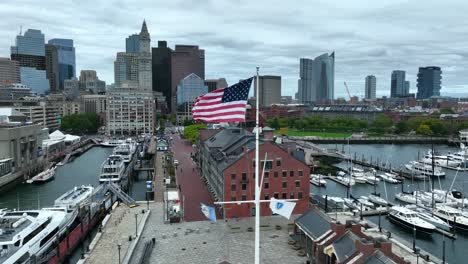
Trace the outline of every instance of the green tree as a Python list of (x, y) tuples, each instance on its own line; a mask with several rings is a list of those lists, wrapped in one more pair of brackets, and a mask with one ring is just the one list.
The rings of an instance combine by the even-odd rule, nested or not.
[(96, 133), (99, 127), (101, 126), (99, 116), (95, 113), (81, 113), (79, 114), (74, 114), (63, 117), (61, 123), (61, 129), (62, 129), (68, 132), (76, 133), (80, 134), (87, 133)]
[(372, 130), (376, 131), (385, 132), (389, 132), (393, 124), (392, 120), (390, 118), (383, 114), (379, 114), (376, 118), (374, 122), (372, 124)]
[(280, 124), (278, 118), (273, 118), (269, 125), (270, 126), (274, 129), (276, 130), (280, 129)]
[(401, 121), (397, 123), (396, 123), (395, 127), (396, 127), (395, 131), (397, 134), (401, 134), (404, 133), (409, 132), (410, 128), (408, 122), (406, 121)]
[(189, 140), (194, 144), (196, 144), (198, 140), (199, 135), (199, 131), (200, 129), (204, 129), (206, 128), (206, 124), (195, 124), (187, 126), (184, 128), (184, 132), (183, 134), (185, 138)]
[(417, 134), (429, 136), (433, 134), (433, 132), (429, 126), (425, 124), (421, 124), (416, 130), (416, 132)]
[(442, 108), (444, 109), (440, 109), (439, 112), (441, 114), (454, 114), (456, 113), (452, 110), (454, 109), (448, 108)]

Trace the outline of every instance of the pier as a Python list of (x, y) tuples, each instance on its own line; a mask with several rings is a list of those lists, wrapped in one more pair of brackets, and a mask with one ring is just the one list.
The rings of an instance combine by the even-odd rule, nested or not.
[(294, 141), (306, 141), (314, 143), (323, 144), (335, 143), (340, 144), (379, 144), (432, 144), (459, 144), (459, 141), (450, 138), (442, 137), (403, 137), (399, 136), (393, 137), (362, 137), (332, 138), (313, 136), (288, 136), (287, 138)]

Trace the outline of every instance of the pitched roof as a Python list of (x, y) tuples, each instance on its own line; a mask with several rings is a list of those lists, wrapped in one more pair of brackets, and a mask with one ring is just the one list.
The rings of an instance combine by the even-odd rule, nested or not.
[(337, 259), (340, 263), (344, 261), (356, 253), (357, 251), (355, 244), (355, 241), (361, 239), (353, 233), (348, 231), (346, 233), (333, 243), (333, 248), (334, 248)]
[(329, 220), (327, 216), (321, 213), (316, 209), (313, 208), (298, 218), (296, 219), (296, 223), (306, 234), (315, 239), (320, 237), (328, 231), (330, 230), (330, 224)]
[(396, 264), (396, 262), (392, 260), (392, 259), (388, 257), (380, 251), (378, 250), (377, 250), (362, 263), (364, 264)]

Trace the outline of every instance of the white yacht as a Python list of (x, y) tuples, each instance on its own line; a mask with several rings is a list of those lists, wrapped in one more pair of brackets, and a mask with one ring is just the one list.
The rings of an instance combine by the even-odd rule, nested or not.
[(415, 229), (420, 232), (427, 233), (432, 233), (436, 228), (434, 225), (420, 218), (416, 212), (410, 209), (404, 207), (398, 206), (393, 206), (388, 214), (390, 221), (403, 227), (411, 230)]
[(409, 205), (405, 207), (408, 208), (414, 211), (418, 214), (419, 217), (428, 222), (439, 228), (447, 230), (450, 230), (451, 227), (447, 222), (432, 214), (428, 208), (420, 207), (422, 206), (413, 205)]
[(27, 180), (26, 182), (31, 184), (32, 183), (44, 183), (50, 181), (54, 178), (56, 171), (56, 166), (53, 167), (48, 169)]
[(433, 215), (434, 215), (449, 223), (451, 225), (457, 227), (455, 228), (460, 228), (466, 231), (468, 231), (468, 219), (462, 212), (462, 211), (449, 206), (438, 206), (432, 211)]
[(57, 238), (66, 233), (68, 225), (74, 220), (75, 215), (67, 213), (66, 208), (45, 208), (40, 210), (18, 211), (2, 211), (0, 214), (0, 263), (6, 264), (29, 263), (30, 257), (34, 255), (39, 259), (43, 258), (51, 246), (56, 242)]
[(135, 145), (132, 143), (124, 143), (119, 145), (118, 145), (114, 148), (113, 153), (115, 155), (120, 155), (125, 163), (129, 163), (132, 159), (133, 155), (135, 152)]
[(421, 163), (423, 162), (413, 161), (412, 161), (405, 165), (405, 166), (409, 171), (416, 174), (420, 174), (431, 177), (431, 176), (438, 177), (445, 177), (445, 173), (446, 172), (442, 171), (441, 167), (437, 166), (434, 167), (434, 172), (432, 169), (432, 165)]
[(319, 174), (311, 174), (310, 177), (310, 183), (311, 183), (319, 187), (323, 186), (325, 187), (327, 183), (324, 179), (324, 176)]
[(467, 152), (466, 147), (462, 142), (460, 149), (461, 149), (460, 151), (455, 153), (450, 154), (446, 155), (453, 160), (459, 161), (460, 163), (460, 167), (464, 168), (468, 168), (468, 150)]
[(355, 180), (345, 176), (336, 176), (336, 178), (335, 178), (337, 182), (345, 186), (352, 186), (356, 184)]
[(125, 143), (125, 141), (123, 140), (113, 139), (109, 139), (107, 140), (106, 140), (100, 143), (100, 146), (107, 147), (115, 147), (121, 144)]
[(378, 175), (382, 180), (389, 183), (396, 184), (401, 183), (401, 182), (397, 177), (395, 174), (386, 172)]
[(414, 194), (410, 193), (405, 193), (401, 192), (396, 194), (395, 195), (395, 199), (405, 203), (412, 204), (416, 204), (416, 203), (420, 204), (423, 202), (419, 199)]
[(102, 183), (111, 181), (118, 184), (122, 179), (124, 175), (125, 169), (125, 165), (122, 156), (118, 155), (111, 155), (102, 163), (101, 167), (101, 171), (99, 180), (101, 184)]
[(69, 211), (72, 211), (79, 208), (80, 206), (81, 205), (89, 203), (94, 190), (94, 187), (90, 186), (86, 186), (82, 185), (84, 186), (75, 187), (64, 194), (55, 200), (54, 206), (56, 207), (60, 207), (65, 208)]
[(378, 205), (385, 206), (389, 205), (388, 201), (384, 199), (379, 195), (373, 194), (372, 194), (368, 196), (368, 200), (373, 203)]
[(432, 151), (428, 151), (428, 152), (421, 161), (422, 162), (426, 164), (432, 165), (433, 157), (434, 159), (434, 164), (438, 166), (442, 166), (456, 168), (460, 166), (462, 162), (451, 157), (452, 156), (446, 155), (432, 155)]

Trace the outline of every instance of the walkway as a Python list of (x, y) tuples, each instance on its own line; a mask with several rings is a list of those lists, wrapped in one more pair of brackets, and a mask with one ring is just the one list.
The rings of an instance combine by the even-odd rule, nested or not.
[(208, 205), (213, 205), (213, 200), (209, 193), (196, 168), (196, 163), (192, 160), (190, 155), (193, 151), (192, 144), (184, 139), (181, 139), (179, 135), (174, 135), (173, 150), (175, 154), (175, 157), (179, 162), (176, 173), (177, 182), (180, 186), (181, 192), (181, 198), (184, 203), (184, 214), (185, 212), (184, 221), (197, 221), (206, 220), (206, 217), (201, 212), (200, 207), (200, 203), (204, 203)]

